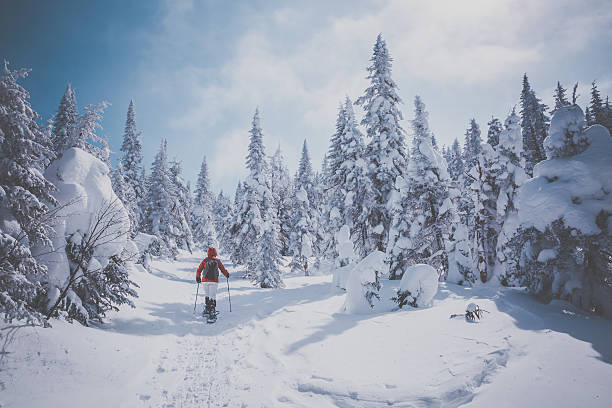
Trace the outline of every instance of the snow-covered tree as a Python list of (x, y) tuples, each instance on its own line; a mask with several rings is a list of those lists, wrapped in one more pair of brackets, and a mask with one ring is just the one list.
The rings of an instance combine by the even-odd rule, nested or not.
[(27, 76), (29, 69), (23, 69), (16, 71), (9, 70), (6, 60), (0, 76), (0, 312), (5, 321), (16, 319), (23, 319), (30, 322), (40, 321), (40, 315), (37, 311), (36, 299), (42, 292), (40, 281), (46, 276), (46, 268), (35, 259), (31, 251), (31, 245), (40, 245), (50, 247), (52, 231), (47, 215), (49, 211), (48, 205), (54, 206), (57, 202), (51, 194), (56, 189), (43, 175), (42, 170), (54, 157), (51, 147), (51, 141), (40, 128), (36, 121), (40, 117), (32, 108), (29, 101), (29, 94), (17, 81)]
[(175, 258), (178, 253), (177, 247), (172, 228), (172, 208), (175, 203), (175, 197), (173, 197), (173, 184), (170, 173), (168, 160), (167, 145), (167, 141), (163, 139), (158, 152), (155, 157), (148, 182), (148, 196), (146, 200), (147, 206), (145, 216), (145, 226), (147, 232), (158, 237), (158, 241), (160, 244), (159, 255), (169, 256)]
[(465, 135), (465, 139), (463, 153), (464, 161), (467, 171), (475, 165), (477, 161), (478, 155), (480, 154), (482, 141), (480, 128), (475, 119), (471, 119), (470, 124), (466, 131)]
[(446, 248), (454, 216), (454, 208), (449, 192), (450, 178), (447, 171), (447, 164), (439, 152), (432, 146), (428, 120), (428, 114), (420, 97), (415, 96), (415, 117), (412, 121), (413, 137), (413, 146), (408, 171), (404, 177), (398, 179), (397, 188), (400, 192), (400, 198), (394, 216), (394, 222), (391, 230), (388, 247), (388, 255), (390, 262), (390, 279), (399, 279), (410, 265), (426, 263), (434, 267), (441, 274), (447, 269), (448, 263)]
[(521, 119), (521, 126), (523, 138), (523, 155), (525, 159), (525, 171), (531, 176), (534, 165), (545, 159), (543, 141), (548, 131), (549, 119), (546, 114), (547, 106), (541, 103), (532, 89), (528, 81), (526, 73), (523, 78), (523, 86), (520, 99), (521, 109), (520, 113)]
[(399, 122), (403, 118), (399, 106), (402, 101), (397, 94), (397, 86), (391, 77), (392, 60), (387, 49), (386, 42), (379, 33), (375, 44), (371, 60), (372, 64), (368, 67), (370, 86), (365, 90), (364, 95), (357, 99), (356, 104), (363, 106), (365, 113), (362, 123), (365, 127), (370, 140), (366, 148), (365, 157), (372, 186), (372, 190), (363, 207), (367, 213), (365, 217), (365, 226), (368, 236), (365, 247), (366, 254), (376, 249), (385, 252), (391, 221), (391, 216), (388, 205), (395, 188), (396, 179), (405, 174), (408, 158), (405, 143), (405, 133)]
[(215, 222), (215, 229), (217, 234), (217, 238), (220, 246), (225, 253), (231, 253), (232, 243), (231, 236), (228, 232), (232, 222), (233, 206), (231, 201), (221, 190), (213, 203), (213, 218)]
[(271, 180), (271, 190), (274, 197), (274, 206), (278, 223), (278, 234), (281, 244), (281, 255), (290, 255), (289, 248), (291, 226), (290, 222), (292, 209), (292, 188), (291, 181), (288, 170), (286, 166), (284, 157), (279, 145), (274, 155), (270, 158)]
[(178, 248), (189, 250), (191, 253), (193, 246), (193, 233), (191, 229), (190, 222), (194, 207), (193, 197), (190, 185), (185, 183), (182, 177), (182, 166), (180, 162), (175, 160), (171, 162), (169, 168), (172, 192), (172, 201), (170, 209), (170, 231)]
[(123, 173), (126, 184), (126, 193), (127, 199), (123, 202), (128, 208), (130, 212), (131, 221), (133, 225), (133, 231), (138, 231), (142, 217), (141, 210), (141, 202), (145, 196), (142, 160), (143, 162), (141, 135), (136, 126), (134, 102), (131, 99), (128, 109), (122, 145), (120, 150), (124, 153), (121, 159), (123, 169)]
[(246, 164), (250, 174), (241, 186), (240, 199), (234, 217), (234, 222), (230, 229), (233, 239), (232, 261), (239, 263), (247, 266), (246, 277), (252, 279), (254, 283), (262, 287), (279, 287), (283, 285), (278, 266), (283, 262), (280, 253), (280, 243), (274, 209), (274, 199), (270, 187), (270, 176), (269, 166), (266, 159), (263, 137), (258, 108), (253, 118)]
[(52, 146), (53, 150), (57, 155), (61, 155), (67, 148), (71, 147), (69, 144), (72, 133), (77, 122), (78, 114), (75, 93), (71, 86), (70, 82), (66, 88), (64, 95), (62, 97), (53, 122), (52, 133)]
[(450, 149), (451, 161), (448, 162), (448, 166), (449, 174), (453, 181), (457, 181), (464, 176), (465, 166), (463, 159), (463, 156), (459, 142), (456, 137)]
[(293, 216), (291, 221), (292, 229), (290, 243), (290, 249), (293, 256), (290, 265), (292, 271), (302, 271), (306, 262), (309, 257), (313, 256), (313, 248), (315, 237), (315, 227), (310, 204), (306, 190), (302, 187), (296, 188), (294, 196), (294, 203)]
[(564, 106), (569, 106), (570, 104), (569, 100), (567, 98), (566, 94), (567, 90), (561, 85), (559, 81), (558, 82), (553, 94), (554, 102), (555, 106), (551, 112), (551, 116), (558, 109)]
[(612, 241), (610, 234), (612, 207), (612, 166), (608, 163), (612, 153), (612, 139), (606, 128), (600, 125), (594, 125), (587, 128), (583, 111), (576, 105), (558, 108), (552, 119), (548, 136), (544, 142), (547, 159), (534, 167), (534, 177), (521, 186), (519, 193), (518, 218), (520, 222), (519, 232), (514, 239), (516, 266), (507, 272), (505, 283), (527, 286), (529, 290), (545, 299), (558, 298), (565, 299), (586, 310), (612, 316), (612, 275), (609, 265), (612, 252)]
[(590, 121), (587, 121), (587, 125), (600, 124), (605, 126), (606, 122), (606, 112), (604, 107), (604, 103), (599, 90), (595, 81), (593, 81), (591, 88), (591, 98), (588, 107), (590, 115)]
[(213, 207), (214, 197), (210, 185), (206, 157), (204, 157), (201, 164), (200, 170), (196, 184), (195, 193), (195, 199), (192, 217), (193, 234), (195, 242), (204, 250), (218, 245), (217, 240), (217, 231), (213, 214)]
[(314, 186), (314, 174), (306, 140), (304, 140), (299, 164), (294, 183), (296, 189), (303, 188), (308, 194), (310, 204), (314, 203), (313, 202)]
[(503, 128), (502, 124), (500, 120), (492, 116), (492, 119), (487, 123), (488, 127), (487, 138), (487, 143), (495, 149), (499, 142), (499, 136)]
[[(513, 234), (517, 228), (518, 188), (526, 179), (521, 154), (523, 149), (520, 119), (513, 110), (504, 123), (505, 128), (500, 135), (500, 143), (497, 149), (499, 157), (499, 170), (495, 180), (499, 190), (496, 203), (497, 219), (498, 223), (501, 227), (497, 238), (496, 251), (497, 260), (503, 266), (517, 262), (512, 256), (512, 250), (509, 246)], [(509, 268), (513, 268), (512, 264)]]

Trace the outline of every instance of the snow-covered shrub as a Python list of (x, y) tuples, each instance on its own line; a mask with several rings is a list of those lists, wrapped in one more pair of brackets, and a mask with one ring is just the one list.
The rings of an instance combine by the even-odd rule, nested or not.
[(143, 233), (139, 233), (134, 237), (133, 242), (136, 246), (138, 251), (138, 257), (136, 263), (138, 264), (142, 264), (145, 269), (149, 270), (151, 261), (151, 257), (157, 252), (159, 252), (159, 239), (154, 235), (147, 234)]
[(385, 262), (385, 254), (380, 251), (374, 251), (367, 256), (353, 267), (346, 284), (347, 293), (343, 310), (348, 313), (365, 313), (371, 310), (374, 306), (374, 298), (380, 301), (379, 291), (381, 287), (379, 277), (383, 274), (387, 273), (388, 268)]
[(432, 266), (425, 264), (417, 264), (409, 267), (405, 270), (396, 296), (392, 299), (397, 303), (400, 308), (407, 304), (413, 307), (425, 307), (430, 305), (438, 289), (438, 272)]
[(446, 281), (463, 285), (471, 285), (475, 282), (476, 278), (473, 271), (473, 264), (467, 226), (461, 223), (458, 223), (453, 226), (450, 239), (447, 245), (448, 261), (449, 263)]
[(356, 256), (354, 249), (354, 245), (350, 237), (350, 229), (348, 225), (343, 225), (340, 230), (336, 234), (336, 245), (338, 256), (336, 260), (336, 267), (333, 273), (333, 286), (346, 289), (348, 279), (354, 267), (353, 263)]
[(553, 117), (548, 137), (543, 141), (548, 159), (537, 164), (534, 169), (534, 177), (521, 186), (519, 193), (518, 217), (520, 224), (518, 232), (512, 240), (514, 255), (520, 261), (505, 271), (504, 283), (523, 285), (546, 300), (553, 298), (565, 299), (582, 308), (612, 316), (612, 271), (610, 267), (610, 257), (612, 253), (612, 166), (609, 161), (612, 156), (612, 139), (607, 129), (599, 125), (594, 125), (585, 129), (585, 120), (581, 108), (575, 105), (558, 108)]
[[(100, 319), (106, 310), (118, 304), (125, 303), (122, 293), (131, 296), (130, 287), (133, 283), (127, 278), (127, 274), (116, 270), (122, 268), (128, 254), (124, 252), (130, 228), (129, 216), (125, 208), (112, 189), (108, 167), (99, 159), (79, 148), (70, 148), (64, 152), (62, 158), (52, 163), (47, 169), (46, 177), (55, 184), (58, 190), (54, 195), (60, 206), (59, 217), (54, 224), (53, 252), (46, 253), (44, 247), (40, 252), (40, 258), (48, 269), (48, 316), (52, 315), (60, 309), (68, 311), (68, 317), (75, 318), (85, 324), (88, 319)], [(92, 288), (88, 286), (87, 282), (98, 282)], [(96, 276), (104, 273), (108, 278)], [(115, 266), (109, 267), (112, 259)], [(108, 283), (102, 285), (106, 278)]]

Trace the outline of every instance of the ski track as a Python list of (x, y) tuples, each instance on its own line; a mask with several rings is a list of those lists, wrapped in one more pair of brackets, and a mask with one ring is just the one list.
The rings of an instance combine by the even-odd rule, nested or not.
[[(489, 382), (498, 370), (505, 367), (511, 354), (509, 344), (497, 348), (477, 339), (463, 338), (487, 349), (481, 358), (481, 366), (474, 375), (455, 377), (452, 368), (445, 368), (452, 378), (435, 386), (429, 395), (416, 395), (412, 392), (400, 392), (396, 384), (366, 385), (340, 379), (336, 380), (302, 372), (299, 378), (293, 378), (282, 362), (269, 347), (271, 332), (300, 330), (300, 326), (290, 319), (291, 313), (308, 302), (298, 301), (290, 306), (285, 306), (276, 312), (258, 308), (244, 309), (240, 311), (243, 323), (236, 324), (236, 312), (223, 311), (216, 324), (209, 324), (200, 316), (193, 316), (202, 324), (199, 332), (176, 338), (176, 347), (164, 348), (154, 363), (155, 372), (145, 385), (149, 390), (137, 394), (139, 406), (171, 408), (214, 407), (266, 407), (271, 406), (294, 407), (326, 406), (343, 408), (352, 407), (458, 407), (471, 401), (479, 387)], [(318, 312), (307, 325), (316, 326), (330, 317), (329, 313)], [(249, 395), (266, 395), (270, 397), (265, 401), (251, 401)], [(272, 387), (270, 381), (257, 380), (276, 378)], [(220, 293), (218, 299), (221, 306), (224, 294)], [(157, 274), (161, 277), (175, 275), (167, 274)], [(300, 358), (299, 351), (293, 358)]]

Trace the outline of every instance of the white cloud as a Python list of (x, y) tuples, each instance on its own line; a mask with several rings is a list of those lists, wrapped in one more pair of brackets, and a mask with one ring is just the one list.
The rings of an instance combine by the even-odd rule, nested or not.
[[(222, 173), (224, 179), (238, 178), (243, 172), (249, 118), (256, 106), (260, 106), (264, 115), (264, 135), (279, 134), (291, 169), (300, 151), (291, 152), (290, 148), (299, 147), (303, 138), (309, 138), (314, 164), (318, 165), (333, 130), (337, 104), (347, 94), (355, 99), (367, 85), (365, 71), (376, 34), (382, 31), (394, 60), (394, 77), (402, 88), (400, 92), (406, 103), (404, 115), (410, 117), (412, 96), (428, 87), (499, 87), (499, 83), (511, 81), (519, 87), (521, 74), (551, 62), (568, 61), (598, 35), (611, 33), (612, 12), (605, 2), (592, 2), (589, 7), (569, 1), (458, 1), (434, 2), (392, 0), (374, 3), (370, 10), (346, 14), (329, 15), (324, 4), (311, 5), (306, 13), (292, 3), (260, 14), (245, 14), (249, 17), (233, 23), (244, 28), (232, 37), (210, 46), (206, 29), (193, 14), (199, 11), (190, 0), (177, 9), (169, 8), (153, 61), (162, 62), (163, 68), (147, 67), (147, 76), (151, 91), (168, 98), (167, 104), (177, 103), (168, 124), (170, 130), (184, 134), (199, 135), (214, 127), (218, 154), (228, 151), (232, 160), (214, 159), (213, 171)], [(456, 112), (436, 111), (431, 114), (444, 127), (443, 120)], [(465, 111), (465, 121), (455, 124), (457, 136), (474, 112)], [(179, 61), (163, 61), (163, 53), (180, 54)], [(448, 105), (428, 103), (428, 108), (451, 109)], [(466, 106), (479, 106), (477, 101), (469, 101), (463, 106), (452, 108), (467, 110)], [(218, 49), (219, 55), (206, 55), (202, 50)], [(508, 105), (494, 109), (508, 112)], [(215, 58), (222, 62), (215, 65), (209, 60)], [(488, 118), (495, 111), (480, 113)], [(507, 91), (501, 99), (508, 100)], [(428, 102), (431, 95), (423, 95)], [(270, 147), (273, 139), (265, 142)]]

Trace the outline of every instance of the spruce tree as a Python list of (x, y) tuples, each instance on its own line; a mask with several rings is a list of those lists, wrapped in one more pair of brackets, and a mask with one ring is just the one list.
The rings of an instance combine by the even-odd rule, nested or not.
[(122, 145), (120, 150), (124, 153), (121, 160), (127, 191), (129, 198), (125, 203), (129, 210), (134, 231), (138, 231), (140, 222), (142, 217), (140, 203), (144, 197), (145, 193), (144, 189), (143, 168), (142, 162), (143, 158), (142, 151), (141, 132), (138, 131), (136, 126), (134, 102), (131, 99), (128, 109)]
[(524, 148), (523, 155), (525, 159), (525, 169), (528, 175), (532, 175), (533, 168), (536, 164), (545, 159), (543, 143), (547, 133), (549, 124), (549, 119), (545, 113), (547, 108), (536, 96), (530, 85), (526, 74), (524, 74), (523, 81), (523, 87), (520, 99), (521, 109), (520, 113), (521, 117), (521, 126), (523, 138), (523, 146)]
[(231, 236), (229, 233), (229, 229), (231, 225), (233, 214), (233, 207), (232, 202), (228, 197), (224, 195), (223, 191), (220, 191), (216, 199), (213, 204), (213, 218), (215, 222), (215, 228), (218, 242), (224, 253), (231, 254), (232, 246)]
[(61, 99), (53, 124), (52, 131), (52, 147), (56, 155), (61, 155), (67, 148), (71, 147), (69, 144), (72, 133), (77, 123), (78, 114), (75, 93), (69, 82), (66, 88), (65, 92)]
[(501, 121), (499, 119), (492, 117), (492, 119), (487, 123), (488, 127), (487, 138), (487, 143), (495, 149), (499, 142), (499, 136), (503, 128)]
[(291, 181), (288, 170), (285, 163), (285, 160), (279, 145), (275, 153), (270, 159), (271, 179), (271, 191), (274, 197), (274, 208), (276, 213), (276, 217), (278, 221), (278, 236), (281, 243), (280, 253), (284, 256), (290, 255), (289, 247), (291, 227), (290, 223), (292, 207), (292, 190)]
[(413, 137), (413, 145), (410, 164), (406, 175), (398, 180), (397, 187), (400, 192), (400, 199), (395, 212), (393, 227), (388, 247), (388, 253), (390, 264), (391, 279), (400, 279), (407, 267), (419, 263), (426, 263), (433, 266), (442, 274), (448, 267), (447, 247), (452, 223), (455, 217), (453, 205), (449, 192), (450, 178), (447, 171), (447, 164), (439, 152), (432, 146), (428, 120), (428, 114), (420, 97), (415, 96), (415, 117), (412, 121)]
[(175, 203), (173, 195), (173, 185), (170, 174), (167, 150), (167, 141), (163, 138), (159, 150), (156, 155), (153, 163), (150, 177), (148, 183), (148, 191), (146, 215), (145, 216), (147, 232), (158, 237), (160, 244), (158, 255), (168, 256), (174, 259), (178, 253), (177, 244), (172, 229), (172, 208)]
[(213, 213), (213, 207), (214, 197), (210, 185), (206, 157), (203, 157), (195, 189), (195, 199), (193, 213), (191, 216), (192, 221), (194, 241), (201, 249), (206, 250), (210, 247), (214, 247), (218, 246), (217, 235)]
[(169, 169), (171, 185), (171, 193), (172, 201), (170, 209), (170, 230), (178, 248), (189, 250), (191, 253), (193, 246), (193, 233), (191, 229), (190, 222), (193, 211), (194, 203), (190, 185), (185, 183), (182, 177), (182, 166), (179, 161), (175, 160), (170, 163)]
[(456, 137), (450, 149), (451, 162), (450, 160), (449, 164), (449, 173), (453, 181), (457, 181), (462, 179), (465, 169), (465, 165), (463, 160), (463, 156), (459, 142)]
[(395, 188), (396, 179), (405, 174), (408, 158), (405, 145), (405, 133), (399, 122), (403, 118), (399, 106), (402, 102), (397, 93), (397, 86), (391, 77), (392, 60), (387, 49), (386, 43), (380, 33), (375, 44), (371, 60), (372, 64), (368, 67), (370, 86), (365, 90), (364, 95), (357, 99), (356, 104), (363, 106), (365, 113), (362, 123), (366, 129), (367, 135), (370, 139), (365, 152), (365, 158), (372, 186), (372, 192), (364, 204), (366, 229), (368, 235), (364, 251), (368, 253), (374, 250), (385, 252), (391, 221), (391, 216), (388, 205)]
[(567, 90), (561, 85), (559, 81), (558, 80), (553, 96), (555, 105), (553, 111), (552, 109), (551, 114), (554, 114), (555, 111), (560, 108), (564, 106), (569, 106), (570, 104), (566, 96), (566, 92)]
[(7, 323), (15, 319), (22, 319), (32, 323), (41, 321), (40, 310), (45, 309), (36, 303), (37, 297), (41, 294), (43, 289), (40, 283), (45, 278), (46, 268), (35, 259), (30, 248), (35, 245), (51, 247), (52, 229), (48, 222), (49, 205), (53, 206), (58, 204), (51, 194), (56, 188), (42, 175), (45, 166), (54, 158), (49, 138), (40, 128), (37, 121), (40, 117), (32, 108), (28, 100), (30, 95), (17, 81), (27, 76), (29, 69), (14, 71), (8, 69), (6, 60), (0, 78), (0, 253), (0, 312)]
[(587, 120), (587, 125), (598, 124), (605, 125), (606, 120), (605, 113), (604, 104), (599, 91), (597, 85), (593, 80), (591, 90), (591, 97), (590, 102), (588, 107), (590, 112), (590, 120), (591, 121)]
[(465, 166), (469, 169), (473, 167), (476, 163), (479, 153), (480, 155), (482, 141), (480, 128), (475, 119), (471, 119), (470, 124), (465, 134), (465, 138), (464, 145), (463, 154)]

